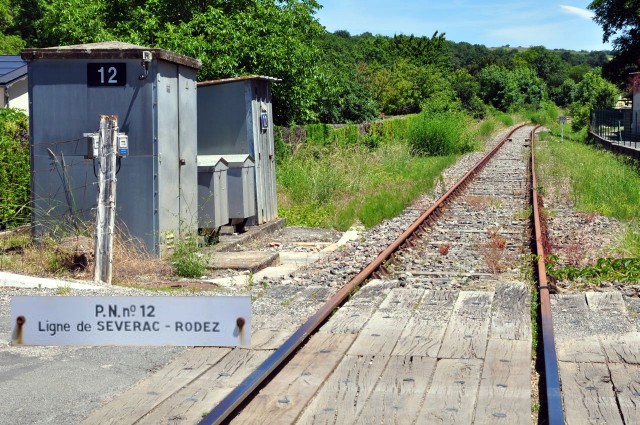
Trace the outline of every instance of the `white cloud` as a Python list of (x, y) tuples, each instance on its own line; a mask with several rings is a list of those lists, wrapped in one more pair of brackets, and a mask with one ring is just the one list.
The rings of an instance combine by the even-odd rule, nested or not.
[(595, 15), (594, 13), (588, 10), (581, 8), (572, 6), (564, 5), (560, 5), (560, 8), (567, 13), (576, 15), (582, 18), (591, 20)]

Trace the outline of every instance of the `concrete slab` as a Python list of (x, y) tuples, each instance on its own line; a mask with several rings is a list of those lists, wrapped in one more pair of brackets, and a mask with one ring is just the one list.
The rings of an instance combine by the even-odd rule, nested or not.
[[(255, 282), (259, 282), (265, 279), (277, 278), (289, 275), (300, 268), (313, 263), (328, 255), (350, 241), (358, 239), (360, 235), (360, 229), (353, 228), (343, 234), (340, 240), (325, 247), (319, 252), (280, 251), (279, 256), (279, 265), (274, 265), (266, 267), (257, 271), (252, 271), (253, 276), (243, 275), (211, 279), (206, 281), (225, 287), (239, 287), (248, 285), (251, 278)], [(239, 254), (243, 254), (243, 252), (232, 252), (226, 253), (220, 252), (216, 252), (213, 259), (222, 258), (222, 254), (239, 258)], [(318, 245), (318, 242), (295, 241), (290, 243), (295, 245), (308, 244)], [(247, 260), (238, 260), (236, 261), (243, 266), (239, 270), (248, 270), (246, 263)], [(254, 254), (262, 253), (267, 254), (262, 252), (250, 252)], [(221, 267), (224, 268), (232, 268), (230, 267)]]
[(100, 289), (105, 289), (105, 286), (99, 286), (84, 282), (77, 281), (43, 278), (28, 276), (5, 272), (0, 272), (0, 287), (34, 288), (52, 288), (50, 289), (64, 288), (85, 290)]
[(296, 265), (300, 267), (306, 265), (310, 264), (320, 259), (323, 255), (318, 252), (302, 252), (280, 251), (280, 264), (285, 265), (291, 264), (292, 265)]
[(223, 270), (229, 269), (234, 270), (247, 270), (254, 273), (267, 267), (280, 264), (280, 257), (279, 253), (266, 252), (262, 251), (244, 251), (242, 252), (218, 252), (214, 253), (208, 263), (208, 268)]
[(254, 226), (247, 226), (244, 234), (220, 235), (220, 239), (219, 243), (211, 248), (212, 251), (221, 252), (239, 251), (241, 246), (265, 235), (271, 234), (285, 227), (286, 223), (286, 218), (281, 218), (265, 224)]

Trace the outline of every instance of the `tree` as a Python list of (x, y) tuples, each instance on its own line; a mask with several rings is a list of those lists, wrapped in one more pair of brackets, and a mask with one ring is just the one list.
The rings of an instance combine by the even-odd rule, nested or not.
[(594, 21), (601, 25), (603, 29), (603, 42), (612, 41), (614, 58), (603, 66), (604, 75), (622, 87), (627, 84), (630, 72), (639, 71), (640, 47), (640, 0), (593, 0), (588, 6), (595, 14)]
[(576, 96), (577, 84), (571, 79), (567, 79), (558, 87), (551, 90), (551, 98), (557, 105), (561, 107), (565, 107), (569, 105), (575, 101)]
[(0, 54), (17, 54), (26, 44), (19, 34), (16, 34), (12, 28), (14, 24), (15, 16), (15, 12), (11, 4), (10, 0), (0, 0)]
[(518, 54), (519, 58), (523, 59), (526, 64), (535, 71), (538, 76), (550, 87), (558, 87), (567, 77), (566, 69), (567, 65), (562, 60), (558, 53), (547, 49), (542, 46), (534, 46)]
[(318, 119), (315, 104), (318, 98), (318, 67), (319, 51), (315, 44), (323, 29), (314, 17), (314, 13), (321, 6), (314, 0), (193, 0), (181, 2), (166, 0), (18, 0), (19, 22), (33, 27), (33, 31), (22, 28), (31, 46), (40, 47), (117, 40), (146, 46), (163, 48), (198, 58), (203, 61), (203, 68), (199, 74), (200, 79), (212, 79), (254, 74), (268, 75), (280, 78), (282, 82), (274, 84), (274, 121), (280, 124), (312, 122)]
[(511, 72), (506, 68), (496, 65), (490, 65), (480, 71), (478, 78), (480, 82), (480, 94), (484, 102), (502, 111), (513, 111), (522, 107), (524, 101), (518, 83)]
[(575, 101), (571, 104), (570, 111), (573, 118), (572, 123), (572, 127), (577, 130), (588, 125), (591, 112), (595, 109), (612, 107), (615, 103), (619, 92), (615, 85), (604, 79), (601, 75), (601, 71), (597, 69), (586, 74), (581, 82), (576, 86), (575, 93)]
[(547, 85), (541, 77), (537, 76), (535, 71), (533, 69), (526, 67), (520, 67), (511, 72), (512, 77), (515, 81), (522, 96), (522, 101), (525, 107), (536, 109), (538, 109), (543, 101), (547, 100)]

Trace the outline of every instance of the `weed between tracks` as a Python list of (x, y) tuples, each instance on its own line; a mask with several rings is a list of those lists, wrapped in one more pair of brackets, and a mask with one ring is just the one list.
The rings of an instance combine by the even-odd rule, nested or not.
[(487, 231), (488, 241), (478, 245), (477, 249), (491, 273), (500, 273), (503, 269), (503, 263), (507, 241), (504, 237), (499, 234), (499, 229), (495, 228), (489, 228)]

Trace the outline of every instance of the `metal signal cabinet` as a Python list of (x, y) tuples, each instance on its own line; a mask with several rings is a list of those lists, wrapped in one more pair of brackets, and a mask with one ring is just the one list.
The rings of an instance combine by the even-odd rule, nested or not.
[(198, 228), (203, 229), (212, 229), (215, 231), (222, 226), (228, 224), (229, 220), (229, 206), (227, 193), (228, 183), (227, 171), (229, 167), (227, 162), (221, 155), (201, 155), (197, 156), (198, 172)]
[(248, 219), (256, 215), (254, 170), (255, 166), (253, 158), (249, 155), (242, 154), (240, 155), (225, 155), (224, 158), (227, 161), (229, 168), (227, 172), (228, 190), (228, 201), (229, 217), (232, 225), (242, 228)]
[(23, 50), (22, 56), (28, 63), (32, 181), (33, 233), (38, 237), (61, 226), (92, 222), (97, 200), (97, 189), (95, 173), (96, 161), (87, 158), (87, 142), (82, 134), (98, 131), (100, 115), (117, 115), (119, 131), (128, 136), (129, 146), (128, 156), (119, 159), (116, 198), (116, 223), (125, 235), (138, 239), (150, 253), (160, 257), (170, 247), (171, 241), (185, 233), (195, 233), (197, 229), (197, 119), (196, 76), (201, 61), (164, 50), (148, 48), (120, 42), (105, 42), (70, 46)]
[(198, 82), (198, 155), (207, 155), (216, 154), (224, 156), (242, 154), (251, 155), (255, 162), (254, 172), (256, 215), (249, 220), (248, 224), (261, 224), (277, 219), (277, 199), (275, 169), (275, 151), (273, 130), (271, 84), (278, 79), (264, 76), (249, 76), (221, 80)]

